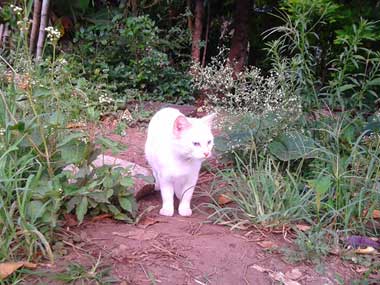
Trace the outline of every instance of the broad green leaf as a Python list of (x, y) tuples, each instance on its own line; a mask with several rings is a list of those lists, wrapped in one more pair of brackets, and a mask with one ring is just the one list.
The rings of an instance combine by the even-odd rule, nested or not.
[(106, 198), (108, 199), (113, 195), (114, 191), (113, 189), (108, 189), (106, 192)]
[(112, 152), (112, 154), (116, 154), (126, 149), (128, 147), (117, 142), (111, 140), (105, 137), (98, 137), (96, 141), (97, 144), (101, 144), (105, 149), (110, 149)]
[(121, 213), (120, 210), (113, 205), (111, 204), (112, 205), (108, 205), (107, 204), (108, 208), (113, 215), (116, 215)]
[(368, 81), (367, 84), (371, 86), (380, 86), (380, 78), (375, 78), (375, 79)]
[(66, 164), (77, 163), (78, 163), (84, 160), (86, 155), (86, 145), (83, 143), (78, 143), (76, 144), (67, 144), (60, 148), (62, 161), (63, 160)]
[(105, 188), (111, 188), (115, 183), (115, 182), (113, 178), (114, 177), (109, 176), (106, 176), (103, 181), (103, 184)]
[(72, 133), (64, 137), (64, 139), (56, 146), (61, 147), (73, 141), (77, 142), (79, 138), (83, 138), (88, 136), (85, 133), (81, 132), (74, 132), (76, 133)]
[[(30, 140), (32, 140), (33, 144), (39, 146), (41, 145), (43, 141), (41, 135), (40, 131), (37, 126), (33, 128), (27, 130), (29, 134), (29, 139), (25, 138), (23, 140), (20, 144), (22, 147), (28, 147), (32, 146), (32, 144)], [(45, 134), (44, 134), (45, 136), (47, 135)]]
[(81, 197), (79, 196), (74, 196), (76, 197), (72, 197), (66, 204), (67, 213), (73, 212), (72, 211), (75, 207), (75, 206), (79, 204), (81, 200)]
[(123, 186), (128, 188), (133, 186), (134, 184), (134, 182), (132, 178), (133, 177), (125, 176), (120, 180), (120, 184)]
[(29, 202), (27, 206), (27, 213), (30, 220), (34, 222), (37, 218), (39, 218), (44, 214), (45, 208), (43, 204), (40, 200), (34, 200), (30, 202)]
[(331, 178), (328, 176), (324, 176), (317, 179), (309, 180), (308, 181), (309, 186), (313, 189), (318, 193), (323, 195), (324, 194), (329, 190), (331, 183)]
[(283, 161), (287, 161), (294, 160), (302, 158), (310, 158), (315, 156), (314, 151), (316, 149), (316, 145), (314, 140), (296, 131), (292, 131), (284, 134), (277, 138), (269, 144), (269, 149), (270, 153), (277, 157), (279, 159)]
[(341, 92), (345, 92), (343, 91), (349, 90), (355, 87), (355, 85), (353, 84), (348, 84), (341, 86), (337, 89)]
[(88, 201), (86, 196), (82, 197), (81, 201), (77, 207), (76, 210), (76, 215), (79, 222), (79, 224), (83, 222), (84, 217), (87, 212), (88, 208)]
[(123, 197), (119, 196), (118, 198), (120, 206), (125, 210), (129, 212), (132, 212), (132, 204), (129, 198), (125, 197)]
[(130, 223), (134, 222), (129, 218), (127, 214), (121, 213), (117, 213), (119, 214), (116, 214), (113, 216), (114, 218), (115, 219), (129, 222)]
[(95, 192), (92, 192), (87, 195), (90, 198), (94, 200), (98, 203), (109, 203), (107, 195), (107, 192), (103, 191), (99, 191)]
[(321, 206), (321, 202), (323, 195), (327, 193), (327, 192), (330, 188), (331, 184), (331, 178), (328, 176), (324, 176), (316, 179), (310, 180), (307, 181), (311, 189), (312, 188), (316, 193), (316, 203), (317, 211), (319, 212)]

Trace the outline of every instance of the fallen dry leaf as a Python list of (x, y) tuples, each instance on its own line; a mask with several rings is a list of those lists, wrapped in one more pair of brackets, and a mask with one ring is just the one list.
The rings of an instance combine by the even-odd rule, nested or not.
[(96, 216), (91, 219), (92, 222), (97, 222), (95, 221), (103, 220), (108, 218), (112, 218), (112, 214), (103, 214)]
[(218, 204), (220, 205), (224, 205), (232, 202), (232, 201), (229, 197), (224, 194), (221, 194), (218, 198)]
[(310, 230), (311, 226), (303, 224), (297, 224), (296, 227), (297, 229), (303, 232), (305, 232), (309, 230)]
[(249, 267), (256, 269), (254, 270), (256, 270), (260, 272), (266, 272), (271, 271), (258, 265), (255, 264)]
[(269, 272), (269, 276), (276, 281), (278, 281), (285, 285), (302, 285), (299, 282), (291, 280), (292, 279), (287, 278), (284, 274), (285, 273), (279, 272)]
[(276, 272), (270, 269), (264, 268), (258, 265), (255, 264), (249, 267), (253, 268), (260, 272), (264, 272), (268, 273), (271, 278), (276, 281), (278, 281), (285, 285), (301, 285), (299, 282), (291, 280), (291, 278), (286, 277), (284, 273), (280, 272)]
[(258, 242), (258, 245), (262, 247), (262, 248), (269, 249), (278, 247), (279, 246), (275, 243), (271, 241), (261, 241), (263, 242)]
[(86, 127), (86, 124), (82, 122), (74, 122), (72, 123), (68, 123), (66, 127), (66, 128), (71, 129), (83, 128)]
[(375, 248), (374, 248), (370, 246), (369, 246), (365, 248), (359, 248), (354, 251), (355, 253), (360, 254), (372, 254), (376, 252)]
[(75, 215), (71, 214), (66, 214), (68, 213), (64, 214), (65, 226), (70, 227), (79, 225), (78, 224), (78, 222)]
[(10, 262), (8, 263), (0, 263), (0, 280), (2, 280), (4, 279), (20, 268), (23, 267), (30, 269), (33, 269), (37, 267), (37, 265), (33, 263), (27, 262)]
[(112, 234), (118, 236), (132, 239), (144, 241), (142, 240), (148, 240), (155, 239), (158, 235), (158, 233), (154, 231), (139, 229), (135, 229), (137, 230), (133, 230), (126, 233), (112, 232)]
[(148, 217), (145, 218), (141, 221), (138, 223), (138, 226), (145, 229), (146, 228), (150, 226), (160, 222), (161, 221)]
[(380, 219), (380, 210), (373, 210), (372, 215), (373, 218), (376, 219)]
[(295, 268), (285, 273), (285, 276), (290, 279), (295, 280), (296, 280), (302, 277), (303, 273), (297, 268)]

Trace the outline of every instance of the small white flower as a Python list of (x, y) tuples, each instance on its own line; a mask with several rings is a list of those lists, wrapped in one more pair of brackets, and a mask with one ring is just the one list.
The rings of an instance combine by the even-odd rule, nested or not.
[(21, 12), (24, 10), (20, 7), (16, 6), (12, 4), (11, 3), (10, 7), (14, 13), (18, 14), (16, 15), (21, 15)]
[(0, 128), (0, 136), (3, 136), (5, 134), (6, 130), (4, 128)]
[(45, 30), (47, 33), (47, 38), (52, 41), (57, 41), (61, 36), (61, 34), (58, 29), (55, 28), (51, 26), (47, 27), (46, 26)]

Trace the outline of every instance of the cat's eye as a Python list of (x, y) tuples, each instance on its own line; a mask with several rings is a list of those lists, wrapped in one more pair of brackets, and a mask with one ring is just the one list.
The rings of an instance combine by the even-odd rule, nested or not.
[(211, 144), (211, 140), (210, 139), (207, 143), (209, 146)]
[(193, 145), (196, 146), (200, 146), (200, 143), (198, 142), (193, 142)]

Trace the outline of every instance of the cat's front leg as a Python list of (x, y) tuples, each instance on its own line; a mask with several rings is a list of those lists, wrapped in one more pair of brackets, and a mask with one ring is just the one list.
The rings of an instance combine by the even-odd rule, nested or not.
[(194, 180), (193, 178), (189, 183), (185, 184), (185, 185), (183, 189), (182, 196), (179, 206), (178, 211), (181, 216), (191, 216), (192, 214), (191, 205), (191, 201), (196, 183), (197, 182), (197, 178)]
[(167, 216), (173, 216), (174, 212), (174, 188), (172, 184), (172, 183), (160, 180), (160, 186), (162, 201), (162, 208), (161, 208), (159, 213), (162, 215)]

